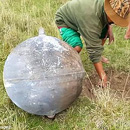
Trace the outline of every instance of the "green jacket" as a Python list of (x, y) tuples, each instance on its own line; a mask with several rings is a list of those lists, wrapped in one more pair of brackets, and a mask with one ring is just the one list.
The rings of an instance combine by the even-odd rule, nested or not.
[(79, 32), (83, 38), (86, 44), (86, 47), (89, 54), (90, 58), (93, 63), (96, 63), (100, 61), (103, 49), (104, 49), (102, 45), (102, 40), (100, 39), (104, 38), (108, 28), (108, 22), (106, 14), (104, 10), (104, 0), (73, 0), (68, 2), (64, 5), (56, 12), (55, 21), (58, 27), (59, 26), (67, 26)]

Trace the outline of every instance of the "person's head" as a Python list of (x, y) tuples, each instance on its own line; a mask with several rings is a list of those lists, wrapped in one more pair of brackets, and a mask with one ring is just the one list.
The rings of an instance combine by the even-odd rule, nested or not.
[(130, 22), (130, 0), (105, 0), (105, 4), (104, 5), (105, 11), (108, 17), (108, 21), (111, 22), (112, 22), (119, 26), (123, 27), (127, 27)]

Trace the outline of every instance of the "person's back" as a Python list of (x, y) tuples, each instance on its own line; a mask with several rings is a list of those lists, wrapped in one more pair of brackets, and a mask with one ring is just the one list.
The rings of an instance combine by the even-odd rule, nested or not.
[[(101, 57), (97, 57), (97, 55), (101, 55), (102, 49), (103, 51), (103, 45), (102, 47), (101, 42), (102, 32), (103, 28), (106, 28), (106, 30), (104, 29), (105, 30), (104, 34), (106, 34), (108, 26), (108, 23), (105, 12), (104, 11), (104, 1), (102, 0), (73, 0), (68, 2), (59, 9), (56, 14), (56, 23), (58, 27), (68, 27), (74, 29), (74, 30), (79, 32), (83, 38), (87, 46), (87, 49), (90, 55), (90, 60), (91, 58), (92, 62), (98, 62), (100, 58)], [(95, 46), (98, 47), (98, 51), (97, 48), (92, 48), (93, 45), (97, 45)], [(102, 36), (105, 37), (105, 36), (106, 35)], [(96, 40), (96, 44), (95, 42)], [(95, 53), (97, 54), (94, 54)]]
[(59, 9), (56, 14), (56, 22), (57, 26), (67, 26), (74, 29), (74, 30), (79, 31), (79, 29), (84, 30), (84, 28), (90, 29), (100, 25), (101, 28), (99, 30), (105, 26), (102, 24), (105, 24), (104, 19), (104, 1), (102, 0), (73, 0), (68, 2)]

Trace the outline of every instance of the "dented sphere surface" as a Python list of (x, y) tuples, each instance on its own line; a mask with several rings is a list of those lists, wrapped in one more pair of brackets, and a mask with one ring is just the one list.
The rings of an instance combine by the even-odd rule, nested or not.
[(85, 74), (85, 70), (84, 69), (78, 53), (72, 48), (64, 42), (54, 37), (47, 36), (40, 30), (39, 36), (31, 38), (23, 42), (13, 49), (6, 61), (4, 67), (4, 83), (7, 93), (10, 98), (17, 106), (26, 111), (33, 114), (39, 115), (43, 115), (52, 116), (61, 111), (65, 109), (80, 95), (82, 88), (82, 81)]

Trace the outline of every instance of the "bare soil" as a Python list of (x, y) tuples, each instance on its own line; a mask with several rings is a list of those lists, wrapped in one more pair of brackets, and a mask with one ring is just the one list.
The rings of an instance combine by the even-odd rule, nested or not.
[[(112, 89), (112, 93), (113, 92), (119, 97), (124, 97), (128, 99), (130, 99), (130, 73), (123, 72), (119, 72), (115, 70), (111, 69), (109, 69), (106, 71), (108, 78), (109, 83), (108, 88), (109, 86), (111, 91)], [(97, 74), (95, 73), (92, 74), (88, 76), (87, 75), (83, 82), (83, 90), (81, 95), (86, 96), (89, 98), (93, 99), (96, 96), (93, 93), (93, 89), (97, 89), (99, 88), (98, 84), (99, 82), (99, 78)]]

